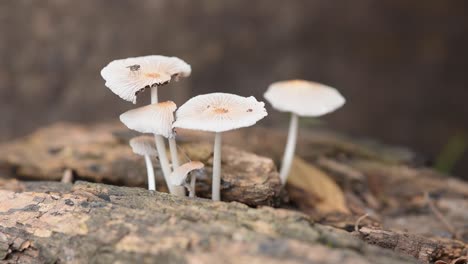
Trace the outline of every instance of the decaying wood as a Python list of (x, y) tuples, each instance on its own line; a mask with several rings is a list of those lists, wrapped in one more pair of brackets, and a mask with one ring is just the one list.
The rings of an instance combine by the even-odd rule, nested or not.
[(436, 240), (432, 240), (427, 238), (402, 232), (390, 231), (378, 229), (363, 227), (356, 232), (359, 237), (370, 244), (376, 245), (380, 247), (390, 249), (401, 255), (411, 256), (417, 259), (422, 263), (432, 263), (437, 260), (445, 260), (449, 261), (468, 254), (468, 247), (463, 242), (451, 240), (446, 240), (442, 244), (440, 239)]
[[(436, 172), (426, 168), (418, 168), (403, 164), (387, 164), (375, 161), (354, 160), (350, 159), (332, 160), (323, 158), (313, 162), (336, 180), (346, 194), (348, 207), (353, 211), (352, 215), (345, 216), (327, 215), (319, 222), (349, 230), (358, 215), (370, 212), (372, 217), (363, 220), (362, 226), (359, 230), (359, 237), (368, 243), (391, 249), (400, 254), (414, 257), (423, 263), (432, 263), (437, 260), (443, 260), (449, 263), (453, 260), (468, 255), (468, 232), (466, 224), (468, 220), (468, 184), (464, 182)], [(441, 222), (441, 216), (434, 215), (435, 207), (438, 213), (443, 212), (443, 218), (446, 223)], [(426, 193), (435, 197), (431, 199), (431, 206), (427, 202)], [(358, 193), (357, 199), (349, 198)], [(448, 224), (451, 228), (447, 231)], [(314, 219), (318, 218), (315, 214)]]
[(181, 198), (158, 192), (152, 192), (139, 188), (129, 188), (83, 182), (78, 182), (73, 185), (56, 182), (49, 185), (50, 191), (43, 190), (48, 186), (44, 182), (24, 184), (17, 182), (24, 192), (0, 191), (0, 258), (11, 263), (166, 263), (218, 263), (222, 260), (227, 263), (414, 263), (412, 261), (380, 248), (369, 246), (341, 230), (312, 223), (307, 216), (291, 211), (266, 207), (253, 209), (239, 203), (213, 202), (209, 200)]
[[(303, 129), (299, 131), (296, 154), (302, 158), (309, 161), (324, 157), (339, 158), (350, 158), (376, 161), (388, 164), (413, 164), (420, 165), (424, 159), (415, 153), (405, 148), (390, 146), (367, 140), (361, 140), (344, 135), (330, 130), (318, 128), (319, 129)], [(256, 126), (223, 133), (223, 142), (232, 145), (241, 145), (243, 149), (265, 156), (270, 157), (279, 162), (282, 156), (286, 142), (287, 132), (275, 129)], [(179, 138), (188, 142), (195, 140), (211, 140), (210, 135), (202, 132), (187, 130), (181, 130), (179, 133)]]
[[(133, 154), (128, 144), (131, 133), (121, 125), (101, 125), (89, 127), (69, 124), (60, 124), (42, 129), (25, 138), (0, 146), (0, 167), (5, 175), (30, 180), (61, 180), (65, 171), (73, 171), (74, 178), (97, 182), (101, 182), (129, 186), (146, 186), (146, 171), (144, 160), (139, 156)], [(252, 206), (263, 205), (273, 205), (278, 203), (281, 186), (275, 164), (272, 160), (225, 145), (222, 150), (222, 181), (221, 185), (222, 199), (226, 201), (238, 201)], [(202, 161), (205, 165), (204, 171), (197, 173), (197, 181), (196, 192), (198, 196), (210, 198), (211, 194), (212, 152), (212, 143), (194, 143), (180, 144), (180, 158), (184, 160), (188, 159)], [(166, 190), (159, 164), (155, 161), (155, 172), (157, 179), (158, 190)]]
[[(262, 128), (249, 128), (226, 133), (222, 142), (270, 158), (265, 158), (227, 146), (223, 150), (223, 200), (238, 201), (253, 206), (265, 204), (301, 211), (318, 223), (353, 232), (357, 223), (360, 230), (357, 237), (368, 243), (391, 249), (401, 255), (413, 257), (424, 263), (432, 263), (438, 260), (448, 263), (467, 254), (466, 245), (468, 238), (468, 184), (424, 166), (420, 157), (408, 150), (350, 138), (330, 131), (316, 130), (300, 133), (297, 150), (302, 159), (301, 169), (290, 176), (292, 180), (286, 187), (289, 195), (280, 189), (277, 172), (271, 158), (278, 163), (284, 148), (285, 134), (274, 130)], [(60, 180), (66, 168), (72, 168), (74, 179), (84, 179), (95, 182), (105, 182), (113, 184), (145, 187), (146, 172), (141, 158), (132, 154), (126, 142), (134, 135), (123, 127), (109, 124), (89, 127), (59, 124), (42, 130), (24, 139), (0, 146), (0, 165), (5, 175), (22, 179)], [(197, 193), (209, 198), (212, 151), (211, 146), (212, 134), (179, 130), (178, 143), (190, 159), (203, 161), (208, 169), (198, 176)], [(44, 192), (52, 189), (60, 192), (63, 185), (8, 181), (0, 182), (0, 188), (23, 191), (33, 188)], [(425, 193), (429, 195), (432, 207), (428, 205)], [(370, 215), (361, 221), (356, 220), (366, 214)], [(158, 167), (156, 174), (162, 179)], [(434, 209), (441, 214), (436, 217)], [(164, 184), (158, 180), (160, 188)], [(441, 216), (446, 223), (441, 223)]]

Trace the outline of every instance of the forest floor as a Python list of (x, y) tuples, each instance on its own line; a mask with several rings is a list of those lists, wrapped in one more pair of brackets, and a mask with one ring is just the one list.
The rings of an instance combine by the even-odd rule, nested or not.
[(419, 155), (405, 148), (388, 146), (373, 141), (356, 139), (327, 130), (317, 129), (300, 133), (295, 161), (286, 187), (282, 189), (277, 172), (286, 138), (284, 132), (265, 128), (248, 128), (226, 133), (223, 137), (222, 172), (222, 202), (211, 202), (212, 134), (179, 131), (180, 159), (202, 161), (207, 168), (197, 175), (197, 198), (175, 197), (167, 194), (160, 169), (155, 161), (158, 192), (146, 191), (146, 172), (144, 160), (131, 152), (128, 141), (134, 135), (116, 123), (87, 126), (62, 123), (43, 128), (24, 138), (0, 145), (0, 259), (7, 263), (51, 263), (60, 262), (83, 263), (133, 263), (212, 263), (221, 258), (231, 263), (468, 263), (468, 183), (428, 168)]

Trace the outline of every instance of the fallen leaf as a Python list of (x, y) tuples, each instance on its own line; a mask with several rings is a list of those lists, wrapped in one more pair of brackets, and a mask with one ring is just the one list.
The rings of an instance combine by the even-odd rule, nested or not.
[(287, 186), (288, 192), (292, 200), (301, 207), (310, 208), (315, 210), (322, 214), (325, 214), (338, 212), (343, 213), (349, 213), (343, 193), (340, 187), (324, 172), (316, 167), (297, 157), (295, 157), (288, 177)]

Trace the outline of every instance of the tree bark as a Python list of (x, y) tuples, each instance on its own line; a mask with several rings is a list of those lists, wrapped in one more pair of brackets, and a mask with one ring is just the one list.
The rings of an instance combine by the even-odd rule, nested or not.
[(0, 259), (12, 263), (113, 263), (117, 261), (121, 263), (218, 263), (222, 259), (232, 263), (415, 263), (389, 251), (368, 245), (354, 238), (344, 231), (312, 223), (307, 216), (294, 212), (266, 207), (253, 209), (239, 203), (213, 202), (209, 200), (183, 198), (157, 192), (152, 192), (139, 188), (129, 188), (83, 182), (73, 184), (53, 183), (26, 183), (16, 182), (17, 188), (22, 188), (23, 192), (0, 191)]

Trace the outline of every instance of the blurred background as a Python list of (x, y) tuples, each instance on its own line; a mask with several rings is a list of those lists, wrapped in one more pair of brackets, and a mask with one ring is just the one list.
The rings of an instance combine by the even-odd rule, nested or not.
[[(133, 56), (156, 54), (178, 56), (192, 65), (192, 77), (160, 89), (162, 98), (182, 103), (195, 94), (219, 91), (256, 96), (259, 100), (270, 82), (286, 79), (299, 78), (321, 82), (338, 88), (348, 101), (344, 108), (321, 119), (327, 126), (354, 136), (373, 138), (386, 143), (407, 146), (425, 155), (438, 167), (468, 179), (467, 133), (468, 129), (468, 15), (468, 0), (364, 0), (342, 1), (316, 0), (264, 0), (250, 1), (189, 0), (105, 1), (85, 0), (75, 1), (55, 0), (41, 1), (12, 0), (0, 2), (0, 142), (27, 134), (39, 127), (58, 121), (94, 122), (117, 120), (120, 113), (135, 106), (120, 99), (104, 86), (99, 70), (111, 60)], [(287, 124), (287, 116), (275, 113), (260, 124), (285, 128)], [(140, 104), (149, 102), (140, 98)]]

